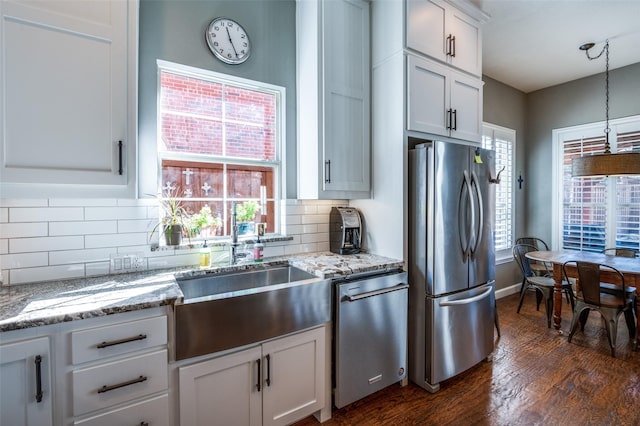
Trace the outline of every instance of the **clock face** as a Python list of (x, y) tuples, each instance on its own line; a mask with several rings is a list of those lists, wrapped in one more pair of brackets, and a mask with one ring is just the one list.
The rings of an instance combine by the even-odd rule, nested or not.
[(250, 54), (250, 43), (249, 38), (243, 27), (231, 19), (225, 18), (215, 18), (209, 25), (205, 34), (207, 43), (210, 49), (218, 59), (229, 64), (239, 64), (247, 60)]

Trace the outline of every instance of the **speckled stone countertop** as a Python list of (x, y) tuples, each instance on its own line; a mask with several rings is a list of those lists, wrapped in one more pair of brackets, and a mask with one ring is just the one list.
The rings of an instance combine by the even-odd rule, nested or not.
[(130, 311), (169, 305), (182, 301), (183, 295), (175, 279), (175, 274), (188, 275), (196, 275), (266, 267), (276, 264), (290, 264), (322, 278), (333, 278), (363, 272), (390, 269), (402, 269), (403, 261), (365, 253), (341, 256), (328, 252), (315, 253), (268, 259), (263, 263), (211, 268), (205, 271), (191, 268), (177, 268), (170, 270), (155, 270), (136, 273), (0, 287), (0, 332), (58, 323)]

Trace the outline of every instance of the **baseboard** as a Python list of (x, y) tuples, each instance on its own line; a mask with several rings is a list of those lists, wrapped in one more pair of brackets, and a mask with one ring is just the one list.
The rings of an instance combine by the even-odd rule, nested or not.
[(495, 291), (495, 295), (496, 299), (499, 299), (508, 296), (512, 294), (519, 293), (520, 289), (521, 283), (517, 283), (510, 286)]

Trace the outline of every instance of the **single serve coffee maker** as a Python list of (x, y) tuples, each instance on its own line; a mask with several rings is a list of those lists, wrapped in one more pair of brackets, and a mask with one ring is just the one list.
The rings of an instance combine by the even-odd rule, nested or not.
[(361, 243), (362, 227), (360, 214), (357, 209), (349, 207), (333, 207), (330, 213), (330, 251), (334, 253), (343, 255), (360, 253), (361, 248)]

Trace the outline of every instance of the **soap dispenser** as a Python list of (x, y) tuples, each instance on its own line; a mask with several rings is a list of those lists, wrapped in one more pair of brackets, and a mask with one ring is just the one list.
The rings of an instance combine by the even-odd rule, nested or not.
[(202, 268), (206, 268), (210, 267), (211, 257), (211, 251), (207, 244), (206, 240), (205, 240), (203, 245), (200, 250), (199, 257), (199, 266)]

